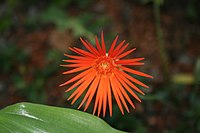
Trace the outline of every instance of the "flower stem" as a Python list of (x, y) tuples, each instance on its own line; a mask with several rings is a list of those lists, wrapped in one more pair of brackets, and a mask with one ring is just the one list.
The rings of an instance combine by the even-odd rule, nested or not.
[(168, 57), (166, 52), (164, 46), (163, 34), (161, 26), (160, 13), (160, 2), (157, 1), (159, 0), (154, 0), (154, 16), (156, 29), (156, 33), (158, 41), (159, 52), (161, 60), (163, 70), (161, 71), (163, 71), (164, 79), (167, 82), (169, 82), (169, 72), (168, 61)]

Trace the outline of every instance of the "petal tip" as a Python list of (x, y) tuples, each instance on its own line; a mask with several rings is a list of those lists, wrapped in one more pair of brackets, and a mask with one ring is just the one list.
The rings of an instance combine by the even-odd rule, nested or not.
[(152, 76), (149, 77), (152, 79), (154, 79), (154, 77)]
[(65, 85), (61, 84), (59, 86), (61, 87)]

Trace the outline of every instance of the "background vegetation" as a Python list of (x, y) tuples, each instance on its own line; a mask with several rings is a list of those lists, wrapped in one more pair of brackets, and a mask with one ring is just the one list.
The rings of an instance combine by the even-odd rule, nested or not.
[[(88, 39), (94, 43), (94, 35), (99, 35), (102, 29), (104, 30), (107, 43), (108, 45), (116, 35), (120, 35), (120, 40), (125, 39), (130, 42), (129, 48), (133, 47), (137, 47), (137, 51), (131, 57), (146, 57), (145, 66), (137, 68), (154, 76), (154, 79), (145, 81), (150, 85), (150, 90), (145, 90), (146, 96), (140, 96), (143, 100), (142, 104), (135, 101), (136, 109), (122, 116), (116, 105), (114, 105), (113, 117), (107, 116), (103, 119), (113, 127), (120, 130), (138, 133), (178, 133), (191, 133), (200, 132), (200, 63), (200, 2), (196, 0), (103, 0), (99, 1), (95, 0), (46, 0), (42, 1), (32, 0), (27, 1), (17, 0), (5, 0), (0, 2), (0, 102), (0, 108), (22, 101), (52, 105), (70, 108), (76, 108), (80, 102), (76, 102), (73, 107), (66, 99), (70, 95), (64, 93), (65, 87), (62, 88), (57, 86), (73, 76), (60, 76), (64, 69), (58, 66), (64, 57), (63, 53), (68, 51), (69, 46), (83, 47), (78, 39), (80, 36)], [(92, 106), (88, 111), (91, 112)]]

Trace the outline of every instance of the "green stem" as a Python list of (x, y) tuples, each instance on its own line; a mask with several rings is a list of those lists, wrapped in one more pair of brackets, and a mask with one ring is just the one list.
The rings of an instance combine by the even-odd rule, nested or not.
[(166, 82), (169, 82), (169, 72), (168, 61), (168, 57), (165, 50), (164, 46), (163, 33), (161, 27), (160, 12), (160, 3), (156, 0), (154, 0), (154, 17), (155, 19), (156, 33), (158, 41), (159, 52), (161, 60), (163, 71), (162, 69), (164, 76), (164, 78)]

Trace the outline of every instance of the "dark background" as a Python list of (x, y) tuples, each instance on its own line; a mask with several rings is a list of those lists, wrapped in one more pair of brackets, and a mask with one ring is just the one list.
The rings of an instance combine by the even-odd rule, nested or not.
[[(136, 68), (142, 71), (151, 74), (155, 78), (152, 80), (141, 78), (139, 79), (146, 83), (151, 87), (146, 92), (146, 96), (139, 96), (144, 101), (140, 103), (133, 99), (136, 109), (122, 116), (118, 108), (115, 103), (113, 110), (113, 117), (107, 116), (103, 119), (113, 127), (125, 131), (136, 133), (195, 133), (200, 132), (200, 55), (200, 2), (197, 0), (103, 0), (99, 1), (95, 0), (43, 0), (45, 1), (33, 0), (26, 1), (20, 0), (1, 0), (0, 3), (0, 101), (0, 108), (22, 101), (52, 105), (68, 108), (77, 108), (80, 100), (76, 102), (72, 107), (67, 100), (71, 92), (66, 94), (64, 92), (67, 87), (59, 87), (59, 85), (74, 75), (64, 76), (60, 74), (66, 69), (60, 67), (61, 61), (64, 58), (63, 53), (69, 53), (68, 46), (76, 46), (82, 48), (79, 38), (80, 36), (94, 42), (94, 35), (100, 35), (101, 30), (104, 30), (105, 38), (108, 45), (117, 34), (121, 40), (125, 39), (130, 43), (129, 48), (136, 47), (137, 51), (129, 57), (146, 57), (145, 66)], [(91, 112), (93, 106), (91, 106), (87, 112)]]

